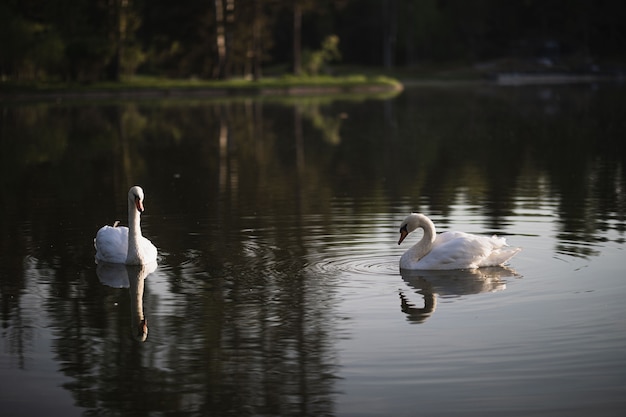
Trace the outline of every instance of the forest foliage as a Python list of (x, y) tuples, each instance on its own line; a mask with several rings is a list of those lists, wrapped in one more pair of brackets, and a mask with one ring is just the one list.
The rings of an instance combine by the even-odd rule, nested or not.
[(0, 76), (2, 80), (54, 80), (80, 82), (120, 79), (137, 73), (178, 78), (223, 79), (234, 77), (258, 79), (268, 70), (300, 74), (328, 72), (328, 63), (366, 66), (403, 67), (435, 62), (458, 62), (473, 63), (510, 56), (528, 59), (541, 56), (574, 58), (579, 63), (602, 61), (621, 62), (626, 48), (626, 2), (618, 0), (231, 0), (45, 0), (0, 0)]

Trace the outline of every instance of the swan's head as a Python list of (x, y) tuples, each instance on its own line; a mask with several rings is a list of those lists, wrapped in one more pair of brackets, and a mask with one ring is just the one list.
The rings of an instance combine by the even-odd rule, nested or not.
[(398, 243), (399, 246), (402, 242), (409, 234), (425, 224), (432, 223), (425, 215), (417, 213), (412, 213), (406, 217), (401, 224), (400, 229), (400, 237)]
[(129, 191), (128, 196), (129, 202), (133, 203), (139, 213), (143, 213), (144, 209), (143, 204), (144, 194), (143, 189), (139, 186), (133, 186)]
[(147, 319), (144, 318), (144, 319), (139, 322), (134, 337), (137, 341), (141, 342), (145, 342), (147, 340), (148, 332)]

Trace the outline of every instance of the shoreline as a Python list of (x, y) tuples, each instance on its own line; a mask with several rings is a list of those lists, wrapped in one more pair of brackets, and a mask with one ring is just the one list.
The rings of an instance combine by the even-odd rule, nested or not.
[(442, 78), (405, 77), (393, 78), (385, 76), (372, 77), (354, 76), (345, 76), (290, 80), (270, 78), (256, 82), (236, 80), (224, 81), (205, 81), (158, 79), (140, 79), (115, 83), (95, 83), (91, 85), (72, 85), (57, 87), (53, 84), (33, 85), (4, 85), (0, 82), (0, 103), (31, 101), (100, 100), (187, 99), (199, 99), (274, 98), (377, 95), (395, 95), (410, 87), (444, 87), (464, 85), (490, 85), (504, 87), (601, 83), (624, 83), (625, 79), (624, 75), (588, 74), (590, 73), (521, 72), (498, 72), (470, 78)]
[(344, 77), (313, 79), (301, 81), (293, 80), (265, 79), (257, 83), (236, 81), (214, 81), (200, 82), (188, 80), (157, 80), (122, 82), (114, 84), (110, 83), (98, 83), (91, 85), (73, 85), (57, 87), (53, 85), (0, 85), (0, 102), (31, 100), (122, 99), (183, 98), (226, 98), (249, 97), (278, 97), (377, 94), (396, 94), (403, 90), (404, 86), (400, 81), (387, 77), (380, 77), (372, 79)]

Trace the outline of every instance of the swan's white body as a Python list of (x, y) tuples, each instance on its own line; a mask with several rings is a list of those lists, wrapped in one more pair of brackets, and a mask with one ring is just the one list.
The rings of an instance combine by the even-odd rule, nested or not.
[(156, 262), (157, 258), (157, 248), (153, 245), (151, 241), (142, 236), (140, 224), (140, 215), (143, 211), (143, 204), (144, 194), (142, 188), (138, 186), (134, 186), (129, 190), (128, 197), (128, 215), (129, 227), (107, 226), (103, 226), (97, 233), (94, 243), (96, 250), (96, 261), (132, 265), (142, 265)]
[(400, 229), (401, 235), (398, 244), (402, 242), (407, 235), (418, 228), (422, 228), (424, 232), (422, 239), (403, 254), (400, 260), (400, 268), (411, 270), (436, 270), (469, 269), (492, 266), (501, 266), (522, 249), (508, 246), (505, 239), (494, 236), (490, 237), (474, 235), (462, 232), (445, 232), (437, 235), (433, 222), (426, 216), (416, 213), (411, 213), (402, 223)]

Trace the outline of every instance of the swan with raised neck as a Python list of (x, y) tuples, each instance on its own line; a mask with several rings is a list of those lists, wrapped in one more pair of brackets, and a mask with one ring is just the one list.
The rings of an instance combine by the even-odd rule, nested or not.
[(117, 227), (118, 221), (112, 226), (103, 226), (98, 232), (94, 241), (96, 252), (96, 260), (111, 263), (120, 263), (130, 265), (141, 265), (156, 262), (157, 258), (157, 249), (150, 241), (143, 236), (141, 231), (140, 216), (144, 209), (144, 194), (143, 189), (139, 186), (132, 186), (128, 193), (128, 227)]
[(146, 263), (146, 254), (141, 250), (140, 241), (142, 237), (140, 221), (140, 216), (144, 209), (143, 203), (144, 197), (144, 193), (142, 188), (138, 186), (134, 186), (130, 188), (128, 195), (128, 210), (129, 226), (128, 246), (126, 264), (133, 265), (140, 265)]

